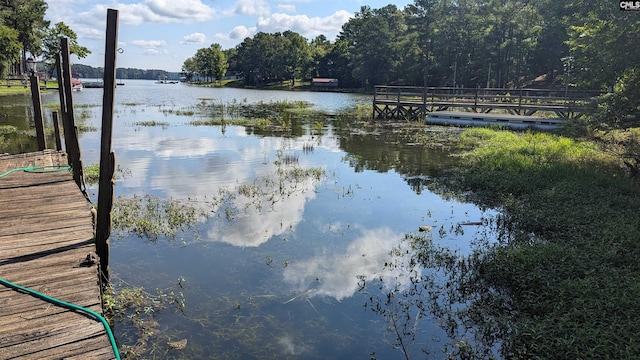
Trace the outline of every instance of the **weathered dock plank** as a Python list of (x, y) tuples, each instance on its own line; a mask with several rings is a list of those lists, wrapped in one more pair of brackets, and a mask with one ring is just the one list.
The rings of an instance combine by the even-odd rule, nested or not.
[[(0, 178), (0, 277), (6, 280), (72, 304), (102, 313), (98, 262), (86, 261), (88, 256), (95, 260), (94, 219), (91, 205), (76, 185), (70, 172), (66, 169), (56, 172), (31, 172), (17, 171)], [(0, 359), (111, 359), (115, 358), (109, 339), (102, 324), (84, 313), (69, 310), (21, 292), (0, 285)], [(13, 169), (28, 167), (66, 165), (68, 157), (62, 152), (44, 151), (35, 153), (5, 156), (0, 156), (0, 175)]]

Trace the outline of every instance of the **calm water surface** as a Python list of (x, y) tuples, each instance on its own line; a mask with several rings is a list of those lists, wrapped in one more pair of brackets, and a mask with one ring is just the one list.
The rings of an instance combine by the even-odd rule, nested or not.
[[(392, 135), (341, 133), (329, 123), (320, 133), (309, 127), (298, 137), (258, 136), (241, 126), (194, 127), (187, 123), (194, 118), (165, 111), (192, 109), (205, 98), (219, 103), (304, 100), (329, 113), (358, 103), (369, 104), (371, 97), (351, 94), (203, 88), (181, 84), (160, 85), (144, 81), (126, 81), (126, 85), (117, 88), (113, 143), (118, 165), (130, 174), (118, 180), (114, 196), (150, 195), (164, 198), (195, 199), (204, 204), (225, 189), (232, 190), (242, 185), (263, 185), (277, 172), (283, 153), (296, 160), (299, 168), (323, 167), (328, 175), (322, 180), (304, 179), (283, 184), (288, 190), (274, 199), (254, 201), (241, 197), (231, 200), (232, 216), (216, 215), (200, 222), (198, 231), (179, 233), (176, 239), (161, 238), (154, 242), (123, 233), (112, 240), (110, 266), (113, 278), (155, 293), (155, 289), (172, 289), (184, 293), (184, 312), (168, 308), (155, 313), (159, 331), (151, 337), (153, 351), (148, 357), (165, 358), (382, 359), (403, 358), (402, 352), (392, 346), (396, 339), (383, 318), (364, 307), (370, 297), (382, 296), (385, 284), (406, 282), (405, 275), (384, 266), (405, 234), (416, 232), (421, 225), (432, 225), (436, 242), (467, 252), (480, 229), (472, 226), (453, 232), (459, 223), (479, 221), (488, 215), (473, 205), (444, 199), (423, 187), (440, 161), (447, 161), (446, 153), (400, 144)], [(418, 336), (409, 351), (423, 359), (422, 347), (432, 351), (428, 358), (442, 358), (441, 348), (446, 344), (446, 336), (433, 321), (423, 318), (418, 325)], [(80, 137), (85, 165), (99, 162), (99, 132), (85, 132)], [(74, 103), (80, 106), (101, 104), (102, 92), (99, 88), (74, 93)], [(100, 108), (90, 106), (82, 108), (89, 122), (99, 126)], [(127, 337), (133, 331), (124, 323), (116, 323), (115, 336)], [(166, 121), (170, 126), (145, 127), (136, 125), (136, 121)], [(166, 341), (189, 340), (183, 350), (170, 349)], [(56, 101), (55, 96), (45, 94), (45, 101)], [(98, 189), (90, 188), (95, 199)]]

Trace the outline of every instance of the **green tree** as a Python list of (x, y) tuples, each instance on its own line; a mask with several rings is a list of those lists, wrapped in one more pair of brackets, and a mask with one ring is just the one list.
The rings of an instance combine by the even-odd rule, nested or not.
[(219, 44), (212, 44), (210, 47), (198, 49), (193, 59), (194, 65), (193, 69), (200, 75), (206, 78), (221, 79), (224, 75), (228, 67), (228, 63), (226, 57)]
[(49, 25), (48, 21), (44, 20), (44, 16), (48, 7), (44, 0), (3, 0), (2, 22), (8, 27), (17, 31), (18, 35), (18, 40), (22, 47), (22, 63), (26, 64), (26, 53), (28, 52), (36, 57), (41, 54), (41, 50), (43, 34), (46, 29)]
[(195, 76), (197, 73), (197, 67), (195, 59), (191, 57), (185, 60), (182, 66), (181, 71), (182, 76), (184, 76), (187, 81), (192, 81)]
[(245, 77), (245, 84), (253, 86), (258, 85), (262, 85), (276, 78), (278, 72), (276, 68), (277, 56), (282, 52), (278, 48), (279, 45), (275, 39), (281, 34), (271, 34), (259, 32), (252, 38), (246, 38), (237, 48), (238, 60)]
[(406, 35), (407, 29), (404, 14), (394, 5), (389, 5), (383, 8), (373, 10), (367, 6), (363, 6), (342, 28), (339, 39), (347, 42), (352, 60), (352, 71), (355, 77), (360, 78), (362, 88), (370, 88), (374, 85), (387, 83), (398, 79), (401, 72), (398, 56), (403, 49), (403, 39)]
[(325, 35), (320, 35), (313, 39), (312, 39), (309, 45), (309, 58), (303, 70), (303, 78), (322, 77), (329, 77), (328, 72), (329, 63), (327, 60), (327, 56), (331, 51), (333, 47), (331, 43), (326, 37)]
[(286, 76), (292, 80), (292, 86), (295, 85), (295, 79), (303, 77), (304, 72), (311, 60), (310, 48), (306, 39), (299, 34), (292, 31), (286, 31), (282, 34), (284, 45), (284, 49), (282, 61), (286, 72)]
[(18, 33), (16, 30), (0, 24), (0, 47), (3, 51), (0, 51), (0, 76), (5, 76), (8, 68), (8, 64), (15, 62), (19, 59), (21, 46), (18, 40)]
[(53, 72), (57, 54), (60, 52), (60, 37), (66, 37), (69, 41), (69, 52), (75, 55), (79, 58), (84, 58), (92, 52), (87, 48), (78, 44), (76, 33), (72, 29), (62, 22), (58, 22), (53, 26), (46, 29), (42, 41), (42, 56), (45, 63), (49, 66), (50, 72)]
[(578, 87), (605, 90), (605, 94), (599, 98), (594, 119), (598, 122), (597, 126), (628, 126), (630, 121), (637, 124), (640, 113), (640, 41), (638, 34), (640, 30), (640, 19), (635, 12), (623, 12), (609, 3), (597, 2), (597, 4), (588, 3), (590, 11), (582, 17), (571, 21), (574, 25), (569, 25), (569, 38), (567, 42), (572, 55), (567, 64), (570, 65), (567, 81), (575, 83)]
[(225, 54), (220, 45), (216, 43), (211, 45), (210, 50), (213, 62), (213, 66), (212, 73), (216, 80), (220, 80), (226, 73), (228, 66), (228, 62)]

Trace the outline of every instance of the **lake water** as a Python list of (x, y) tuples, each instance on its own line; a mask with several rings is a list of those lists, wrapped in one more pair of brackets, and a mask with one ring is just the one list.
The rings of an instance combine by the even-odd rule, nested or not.
[[(188, 123), (200, 115), (184, 115), (185, 110), (194, 109), (204, 100), (222, 103), (246, 103), (305, 100), (328, 114), (356, 104), (370, 104), (370, 96), (323, 92), (268, 91), (195, 87), (183, 84), (156, 84), (151, 81), (129, 81), (117, 88), (113, 143), (117, 164), (126, 173), (116, 181), (115, 197), (149, 196), (210, 206), (211, 216), (201, 219), (196, 228), (151, 240), (127, 233), (117, 233), (111, 241), (111, 275), (118, 288), (140, 286), (153, 295), (162, 288), (164, 299), (179, 301), (147, 316), (155, 321), (146, 337), (139, 337), (127, 318), (116, 321), (115, 334), (123, 345), (133, 345), (136, 339), (145, 344), (143, 358), (316, 359), (387, 359), (403, 357), (387, 319), (365, 306), (373, 298), (384, 296), (390, 283), (402, 288), (408, 277), (401, 271), (386, 265), (392, 261), (391, 251), (399, 246), (405, 234), (417, 232), (419, 226), (432, 225), (434, 242), (468, 253), (472, 242), (483, 232), (481, 227), (467, 226), (461, 231), (460, 223), (477, 222), (490, 215), (473, 205), (447, 199), (429, 191), (425, 185), (444, 162), (451, 161), (445, 152), (402, 143), (394, 134), (342, 131), (329, 120), (320, 128), (304, 124), (301, 136), (259, 135), (244, 126), (193, 126)], [(423, 349), (430, 351), (428, 358), (440, 358), (448, 339), (435, 320), (423, 318), (415, 324), (416, 338), (409, 348), (410, 354), (424, 358)], [(100, 126), (102, 89), (86, 89), (74, 93), (74, 101), (90, 125)], [(99, 131), (83, 132), (80, 139), (84, 165), (99, 162)], [(326, 176), (319, 180), (314, 178), (282, 179), (282, 168), (323, 168)], [(244, 186), (262, 189), (272, 187), (273, 192), (255, 197), (241, 196), (236, 191)], [(162, 121), (166, 126), (139, 126), (140, 121)], [(187, 339), (184, 349), (175, 349), (168, 343)], [(44, 103), (57, 101), (56, 94), (44, 94)], [(228, 194), (223, 203), (209, 204), (223, 194)], [(97, 200), (97, 189), (90, 186), (89, 193)]]

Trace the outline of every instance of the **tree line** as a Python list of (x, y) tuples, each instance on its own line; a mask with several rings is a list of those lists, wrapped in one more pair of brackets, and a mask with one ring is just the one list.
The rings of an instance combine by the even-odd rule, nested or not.
[[(131, 79), (154, 80), (164, 79), (173, 80), (180, 80), (180, 73), (170, 72), (164, 70), (154, 69), (121, 68), (116, 68), (116, 79)], [(96, 67), (80, 64), (72, 64), (71, 67), (72, 73), (81, 78), (96, 79), (102, 79), (104, 76), (104, 67)]]
[(259, 86), (279, 81), (317, 77), (338, 78), (341, 87), (369, 89), (378, 84), (398, 84), (422, 86), (504, 87), (551, 86), (602, 90), (621, 95), (615, 98), (626, 109), (633, 108), (637, 110), (640, 100), (630, 101), (640, 85), (640, 19), (638, 12), (620, 10), (619, 4), (606, 0), (416, 0), (400, 10), (395, 4), (376, 9), (364, 5), (344, 26), (334, 42), (321, 35), (309, 40), (292, 31), (269, 33), (260, 32), (231, 49), (222, 50), (218, 43), (197, 51), (195, 55), (185, 61), (182, 70), (186, 77), (220, 78), (226, 72), (242, 74), (246, 85)]

